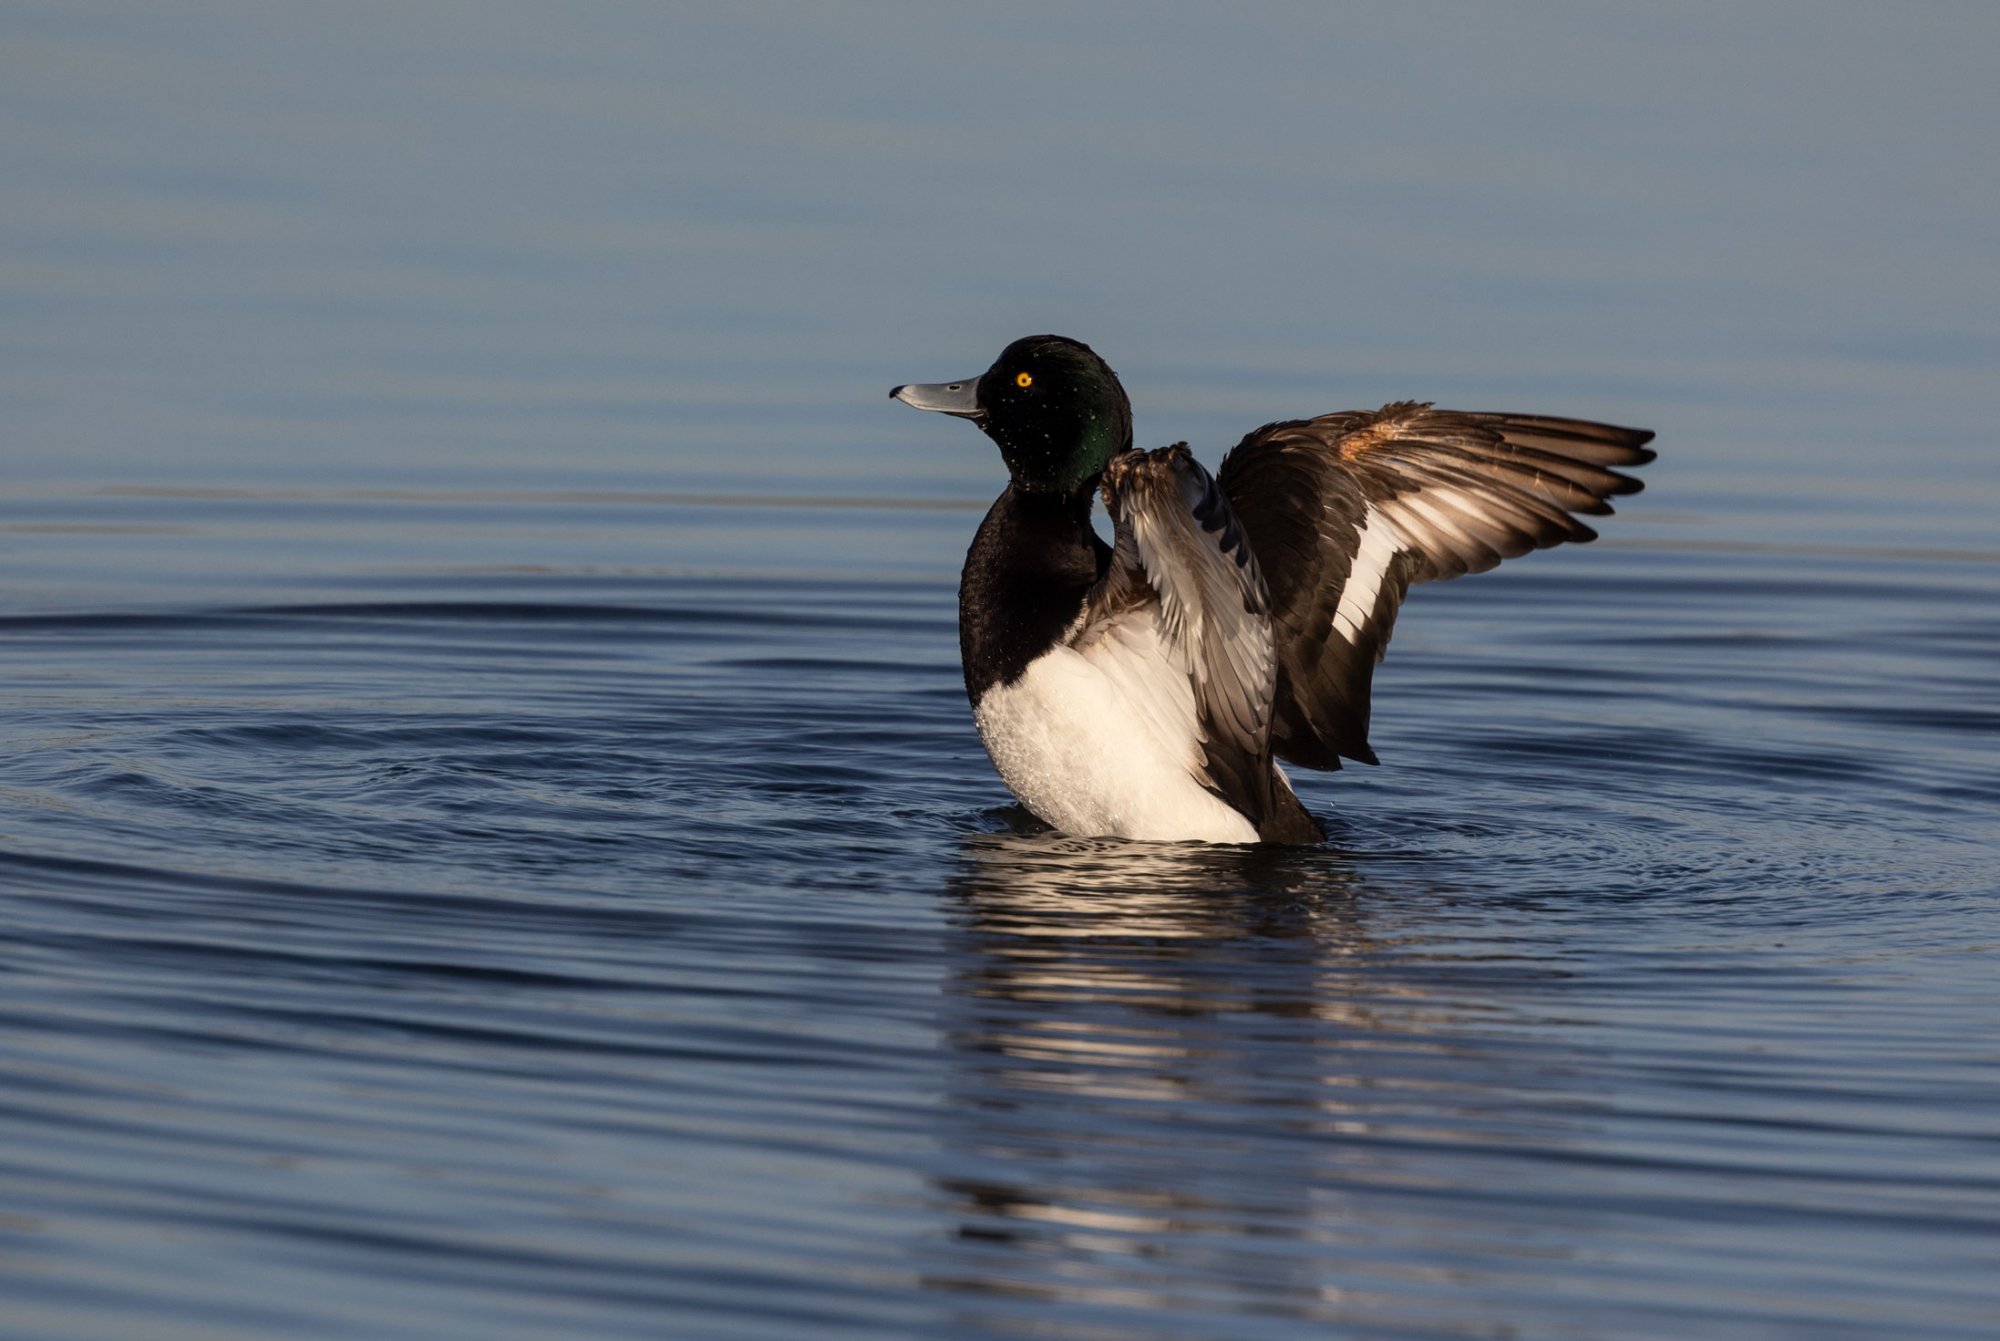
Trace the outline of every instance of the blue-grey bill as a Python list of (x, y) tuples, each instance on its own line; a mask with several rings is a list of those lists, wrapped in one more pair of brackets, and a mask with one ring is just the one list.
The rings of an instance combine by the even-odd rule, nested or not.
[(976, 419), (983, 416), (978, 403), (978, 378), (931, 384), (906, 384), (893, 388), (890, 393), (893, 398), (919, 409)]

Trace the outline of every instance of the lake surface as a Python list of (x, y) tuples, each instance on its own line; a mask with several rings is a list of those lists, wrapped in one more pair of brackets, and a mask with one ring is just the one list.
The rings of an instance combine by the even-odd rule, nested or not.
[[(1995, 129), (1996, 20), (1827, 6), (1810, 34), (1755, 6), (1725, 31), (1534, 5), (1501, 19), (1033, 10), (939, 22), (915, 7), (703, 17), (644, 7), (427, 6), (299, 17), (221, 2), (158, 18), (25, 5), (9, 12), (0, 338), (0, 1336), (15, 1338), (511, 1337), (852, 1338), (1989, 1338), (2000, 1328), (2000, 349), (1991, 174), (1968, 174)], [(889, 404), (889, 384), (977, 371), (1008, 337), (1047, 328), (1089, 338), (1128, 378), (1146, 445), (1187, 436), (1208, 461), (1259, 421), (1410, 396), (1649, 424), (1663, 453), (1599, 541), (1413, 592), (1376, 685), (1376, 767), (1293, 777), (1331, 837), (1310, 850), (1128, 844), (1051, 836), (1010, 806), (972, 731), (956, 664), (955, 573), (1001, 467), (971, 428)]]

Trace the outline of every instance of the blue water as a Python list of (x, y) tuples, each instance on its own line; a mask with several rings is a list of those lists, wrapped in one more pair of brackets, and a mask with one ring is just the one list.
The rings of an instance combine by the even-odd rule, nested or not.
[[(1986, 1338), (2000, 1328), (2000, 420), (1996, 186), (1972, 168), (2000, 125), (2000, 25), (1982, 11), (1730, 10), (1730, 24), (1535, 5), (1496, 15), (1027, 9), (952, 18), (899, 6), (692, 16), (668, 8), (477, 6), (294, 13), (216, 2), (160, 15), (25, 5), (8, 11), (0, 280), (0, 1335), (13, 1338), (303, 1337)], [(1128, 379), (1146, 444), (1188, 437), (1208, 460), (1258, 421), (1403, 397), (1607, 417), (1660, 429), (1662, 456), (1598, 542), (1413, 593), (1377, 682), (1376, 768), (1294, 776), (1330, 841), (1293, 852), (1054, 837), (1011, 807), (972, 733), (956, 666), (955, 571), (1001, 469), (972, 429), (888, 403), (889, 384), (975, 372), (1008, 337), (1044, 328), (1090, 339)]]

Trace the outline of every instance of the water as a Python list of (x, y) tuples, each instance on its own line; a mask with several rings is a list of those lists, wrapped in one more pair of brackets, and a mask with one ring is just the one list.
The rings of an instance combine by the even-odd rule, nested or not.
[[(1838, 14), (1806, 35), (1755, 9), (1728, 36), (1538, 9), (1505, 25), (1254, 15), (1229, 27), (1095, 10), (1038, 48), (1052, 10), (983, 17), (926, 38), (908, 10), (703, 20), (659, 10), (450, 7), (302, 20), (220, 3), (163, 20), (14, 10), (0, 364), (0, 683), (0, 1336), (13, 1337), (1721, 1337), (1986, 1338), (2000, 1325), (2000, 582), (1994, 454), (1992, 184), (1957, 171), (1992, 127), (1991, 21)], [(1051, 836), (1011, 809), (972, 732), (955, 661), (954, 573), (999, 468), (970, 429), (888, 404), (888, 384), (973, 371), (1009, 336), (1053, 326), (1093, 340), (1129, 378), (1146, 443), (1190, 436), (1207, 457), (1264, 417), (1422, 395), (1649, 423), (1664, 453), (1601, 541), (1414, 593), (1377, 681), (1376, 768), (1296, 778), (1331, 839), (1305, 851), (1134, 845)], [(1256, 108), (1180, 96), (1279, 70)], [(937, 63), (965, 44), (1013, 57), (1013, 73)], [(1299, 79), (1337, 40), (1345, 84)], [(1416, 67), (1452, 69), (1423, 100), (1404, 89)], [(1866, 58), (1866, 87), (1814, 77)]]
[[(974, 520), (962, 510), (119, 497), (73, 500), (88, 530), (15, 533), (16, 548), (132, 557), (180, 543), (279, 561), (351, 537), (409, 537), (403, 570), (258, 574), (268, 589), (18, 615), (0, 623), (0, 666), (14, 693), (5, 742), (5, 1312), (13, 1335), (1303, 1335), (1326, 1323), (1377, 1334), (1979, 1336), (1991, 1330), (2000, 1224), (1991, 670), (2000, 651), (1991, 559), (1741, 558), (1635, 541), (1418, 593), (1382, 679), (1378, 769), (1300, 781), (1334, 839), (1303, 853), (1148, 847), (1019, 832), (969, 730), (956, 670), (949, 546)], [(855, 553), (885, 527), (936, 544), (936, 572), (903, 577), (808, 570), (809, 548)], [(735, 532), (735, 563), (681, 567), (686, 535)], [(622, 566), (537, 561), (595, 537)]]

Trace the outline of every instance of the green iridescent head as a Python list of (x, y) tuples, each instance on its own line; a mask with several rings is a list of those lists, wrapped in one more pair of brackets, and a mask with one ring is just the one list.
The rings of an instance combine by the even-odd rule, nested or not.
[(1018, 489), (1067, 494), (1092, 489), (1112, 456), (1130, 448), (1132, 440), (1130, 403), (1114, 371), (1085, 344), (1057, 335), (1028, 336), (1009, 345), (984, 375), (958, 382), (898, 386), (889, 394), (914, 407), (973, 419), (998, 446)]

